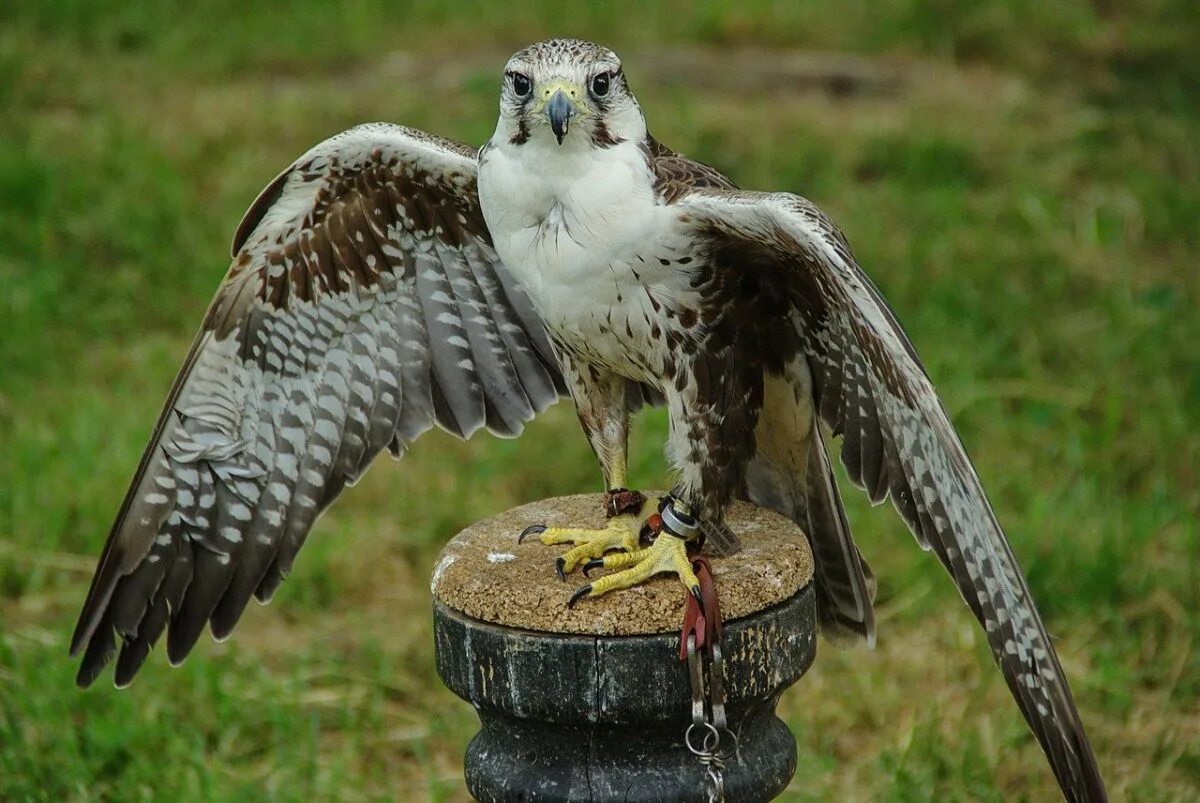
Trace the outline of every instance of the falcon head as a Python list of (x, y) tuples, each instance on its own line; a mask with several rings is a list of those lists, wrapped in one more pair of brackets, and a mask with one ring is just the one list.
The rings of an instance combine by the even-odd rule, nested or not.
[(590, 42), (570, 39), (553, 39), (530, 45), (512, 56), (505, 67), (501, 93), (498, 131), (510, 144), (521, 145), (531, 141), (563, 147), (607, 147), (625, 141), (640, 142), (646, 135), (645, 120), (635, 98), (629, 90), (622, 71), (620, 59), (611, 50)]

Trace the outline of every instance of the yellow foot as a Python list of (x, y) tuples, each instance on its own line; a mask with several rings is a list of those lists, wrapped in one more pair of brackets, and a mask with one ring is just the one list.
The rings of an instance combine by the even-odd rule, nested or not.
[(537, 534), (544, 545), (572, 544), (576, 545), (557, 559), (556, 570), (560, 578), (565, 581), (565, 576), (585, 561), (600, 558), (612, 550), (634, 551), (638, 549), (642, 521), (632, 514), (624, 514), (610, 518), (606, 527), (599, 530), (556, 527), (547, 528), (543, 525), (533, 525), (522, 532), (518, 539), (518, 544), (529, 536)]
[(698, 599), (700, 594), (699, 582), (691, 567), (686, 540), (663, 531), (649, 547), (607, 554), (589, 561), (583, 568), (585, 575), (597, 568), (620, 570), (603, 576), (577, 590), (568, 602), (568, 607), (573, 607), (581, 598), (599, 596), (614, 590), (630, 588), (640, 584), (659, 574), (675, 574), (687, 589)]

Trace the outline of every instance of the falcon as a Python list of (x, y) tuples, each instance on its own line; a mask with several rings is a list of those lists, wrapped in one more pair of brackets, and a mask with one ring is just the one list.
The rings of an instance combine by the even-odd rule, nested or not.
[[(1104, 784), (1050, 638), (975, 472), (908, 337), (838, 229), (815, 205), (796, 194), (742, 191), (721, 174), (666, 147), (652, 136), (615, 53), (588, 41), (557, 39), (530, 45), (504, 66), (496, 131), (480, 150), (388, 123), (361, 125), (319, 144), (278, 175), (250, 206), (233, 239), (233, 259), (171, 390), (105, 546), (70, 646), (82, 659), (77, 682), (87, 687), (115, 656), (115, 684), (127, 686), (165, 629), (168, 661), (181, 663), (207, 624), (216, 640), (227, 638), (252, 596), (266, 603), (289, 571), (314, 521), (385, 447), (398, 458), (433, 425), (465, 438), (482, 429), (508, 438), (559, 398), (569, 395), (604, 476), (608, 517), (604, 529), (530, 527), (524, 534), (566, 546), (558, 572), (607, 570), (574, 592), (573, 604), (668, 573), (695, 589), (688, 555), (737, 498), (785, 513), (802, 527), (813, 546), (819, 625), (832, 641), (874, 643), (874, 577), (852, 539), (820, 422), (842, 438), (840, 454), (848, 475), (876, 504), (888, 497), (922, 547), (938, 556), (985, 632), (994, 657), (1069, 801), (1104, 800)], [(667, 406), (667, 454), (676, 474), (673, 492), (658, 505), (626, 487), (629, 416), (647, 402)], [(647, 519), (659, 535), (647, 544), (639, 539)]]

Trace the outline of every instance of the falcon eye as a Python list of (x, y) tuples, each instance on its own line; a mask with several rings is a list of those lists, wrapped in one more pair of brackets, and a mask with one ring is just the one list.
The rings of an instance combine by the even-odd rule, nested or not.
[(602, 97), (608, 94), (610, 88), (611, 72), (605, 72), (597, 75), (592, 79), (591, 92), (598, 97)]
[(524, 97), (530, 94), (532, 87), (529, 77), (523, 74), (514, 72), (510, 75), (513, 91), (519, 97)]

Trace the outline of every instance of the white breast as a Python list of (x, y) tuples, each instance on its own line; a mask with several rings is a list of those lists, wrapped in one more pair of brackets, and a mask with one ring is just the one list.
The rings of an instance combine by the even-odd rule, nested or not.
[(481, 162), (478, 182), (481, 206), (497, 252), (510, 272), (524, 285), (548, 328), (561, 338), (587, 346), (598, 360), (611, 365), (630, 359), (628, 331), (641, 335), (651, 324), (652, 309), (645, 288), (678, 279), (660, 264), (661, 236), (670, 211), (655, 199), (652, 175), (641, 150), (630, 142), (608, 148), (540, 146), (532, 141), (521, 147), (505, 144), (488, 149)]

